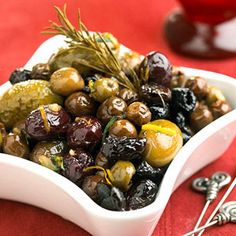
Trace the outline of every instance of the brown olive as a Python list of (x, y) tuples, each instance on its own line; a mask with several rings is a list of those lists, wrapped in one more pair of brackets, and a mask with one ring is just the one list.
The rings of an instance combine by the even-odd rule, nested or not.
[(119, 97), (123, 99), (127, 104), (128, 105), (133, 102), (138, 101), (138, 97), (139, 98), (137, 93), (132, 90), (126, 88), (122, 88), (124, 89), (121, 89), (119, 93)]
[(184, 73), (181, 69), (182, 68), (180, 68), (176, 66), (172, 66), (172, 75), (171, 84), (171, 88), (182, 87), (184, 86), (186, 79), (186, 77)]
[(118, 120), (113, 123), (109, 130), (109, 135), (112, 135), (120, 137), (127, 136), (125, 137), (136, 138), (138, 136), (137, 133), (137, 131), (134, 125), (129, 121), (125, 119), (120, 119), (122, 120)]
[(232, 109), (230, 105), (227, 101), (217, 100), (217, 101), (211, 104), (210, 108), (213, 115), (214, 119), (216, 119), (227, 113), (231, 111)]
[(124, 115), (127, 108), (127, 106), (124, 100), (120, 98), (114, 96), (105, 100), (99, 107), (97, 111), (97, 118), (103, 122), (105, 125), (113, 116), (117, 116), (118, 118), (122, 118), (123, 114)]
[(140, 102), (135, 102), (131, 104), (130, 104), (127, 109), (126, 118), (133, 123), (139, 126), (143, 126), (142, 125), (147, 123), (151, 121), (151, 113), (149, 109), (144, 103)]
[(99, 152), (96, 157), (95, 160), (95, 165), (98, 166), (105, 168), (108, 168), (109, 166), (109, 162), (107, 158), (106, 158), (104, 154), (101, 153), (103, 152)]
[(33, 67), (30, 75), (32, 79), (50, 80), (48, 79), (50, 79), (50, 75), (51, 75), (49, 64), (45, 63), (39, 63), (33, 66)]
[(93, 99), (87, 94), (83, 92), (76, 92), (72, 94), (65, 100), (65, 106), (66, 110), (72, 114), (72, 115), (77, 116), (87, 115), (91, 115), (95, 113), (95, 103)]
[(50, 81), (52, 89), (54, 92), (64, 96), (67, 96), (76, 91), (82, 90), (84, 87), (85, 86), (83, 78), (81, 76), (77, 70), (71, 67), (64, 67), (54, 72), (51, 76)]
[(198, 99), (199, 100), (203, 99), (206, 95), (208, 91), (208, 87), (207, 82), (204, 78), (196, 76), (197, 77), (192, 77), (187, 80), (185, 84), (185, 87), (190, 89), (192, 90), (194, 94)]
[(13, 155), (18, 157), (27, 158), (29, 154), (29, 148), (26, 142), (19, 134), (10, 133), (4, 138), (3, 143), (3, 152), (7, 154)]
[(191, 114), (190, 120), (190, 124), (191, 128), (193, 128), (194, 131), (197, 132), (213, 121), (213, 116), (211, 112), (206, 105), (202, 104), (198, 104), (195, 109)]
[(89, 176), (85, 177), (85, 178), (82, 184), (82, 189), (88, 196), (94, 200), (96, 200), (98, 196), (97, 189), (97, 184), (100, 183), (104, 182), (104, 178), (100, 175), (93, 175)]
[(223, 101), (225, 101), (226, 100), (221, 90), (218, 88), (214, 86), (209, 86), (208, 88), (208, 92), (206, 98), (206, 102), (208, 106), (212, 106), (210, 105), (212, 104), (218, 100)]
[(65, 142), (63, 141), (56, 140), (54, 141), (42, 141), (37, 143), (30, 154), (30, 158), (32, 161), (42, 165), (50, 169), (55, 171), (59, 170), (61, 166), (60, 159), (62, 160), (62, 158), (67, 151), (67, 146)]

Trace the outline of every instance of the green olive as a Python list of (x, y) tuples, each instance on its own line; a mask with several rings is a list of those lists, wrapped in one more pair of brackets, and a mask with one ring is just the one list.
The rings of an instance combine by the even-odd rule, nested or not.
[(77, 70), (71, 67), (64, 67), (54, 72), (51, 76), (50, 81), (52, 88), (52, 89), (54, 92), (64, 96), (67, 96), (71, 94), (76, 91), (82, 90), (84, 87), (85, 86), (83, 78), (81, 76)]
[(117, 95), (119, 91), (119, 86), (118, 82), (113, 79), (104, 77), (100, 79), (99, 79), (94, 82), (91, 81), (90, 85), (89, 86), (91, 90), (91, 94), (90, 95), (97, 101), (102, 103), (104, 101), (109, 97)]
[(173, 123), (167, 120), (162, 119), (156, 120), (142, 126), (142, 131), (141, 129), (140, 137), (145, 138), (147, 140), (144, 152), (144, 158), (151, 166), (156, 167), (161, 167), (166, 165), (172, 161), (183, 144), (182, 134), (179, 128)]
[(111, 171), (111, 181), (114, 186), (119, 188), (124, 191), (127, 191), (129, 188), (131, 184), (131, 180), (136, 171), (136, 170), (133, 164), (129, 161), (125, 161), (119, 160), (112, 166)]
[(63, 104), (63, 100), (62, 97), (56, 94), (51, 90), (49, 81), (39, 80), (29, 80), (27, 81), (21, 82), (14, 85), (0, 98), (0, 121), (4, 123), (7, 128), (12, 128), (15, 123), (26, 118), (27, 115), (32, 111), (36, 109), (41, 105), (53, 103)]

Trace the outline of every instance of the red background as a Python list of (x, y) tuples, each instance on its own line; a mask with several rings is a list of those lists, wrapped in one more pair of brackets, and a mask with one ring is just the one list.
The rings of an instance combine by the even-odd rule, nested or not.
[[(67, 0), (68, 10), (68, 14), (73, 22), (76, 23), (76, 13), (78, 8), (80, 8), (83, 21), (90, 30), (103, 32), (105, 31), (113, 33), (123, 44), (141, 53), (145, 54), (153, 50), (157, 50), (166, 54), (173, 64), (209, 70), (222, 73), (236, 77), (236, 59), (220, 60), (215, 61), (197, 60), (187, 58), (174, 54), (168, 47), (162, 33), (162, 29), (165, 16), (178, 4), (173, 0), (160, 1), (156, 0), (131, 0), (127, 1), (97, 0)], [(17, 67), (23, 66), (35, 50), (48, 36), (39, 33), (49, 24), (49, 20), (56, 20), (56, 15), (53, 6), (55, 5), (62, 6), (66, 1), (57, 0), (53, 1), (47, 0), (34, 1), (30, 0), (0, 0), (0, 84), (8, 80), (9, 74)], [(236, 168), (235, 164), (236, 156), (235, 141), (221, 158), (199, 172), (179, 187), (172, 196), (153, 234), (154, 236), (161, 235), (171, 236), (180, 235), (191, 230), (199, 215), (204, 203), (204, 197), (191, 191), (189, 186), (194, 177), (205, 176), (211, 176), (214, 172), (219, 170), (226, 171), (235, 176)], [(26, 236), (57, 235), (84, 236), (89, 234), (77, 226), (51, 213), (28, 205), (0, 199), (0, 235), (5, 236), (22, 235)], [(229, 224), (222, 227), (215, 227), (208, 231), (205, 235), (236, 235), (235, 225)], [(236, 196), (236, 190), (230, 195), (229, 199), (234, 199)], [(218, 203), (212, 203), (211, 209)], [(209, 210), (208, 215), (212, 212)], [(203, 158), (207, 158), (207, 154)], [(219, 194), (222, 195), (224, 191)]]

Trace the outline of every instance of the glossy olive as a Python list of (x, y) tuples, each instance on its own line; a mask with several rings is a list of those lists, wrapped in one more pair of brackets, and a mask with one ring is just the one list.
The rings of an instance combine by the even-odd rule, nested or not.
[(108, 98), (112, 96), (116, 96), (118, 94), (119, 90), (119, 86), (118, 82), (114, 79), (102, 77), (94, 82), (94, 84), (92, 81), (90, 88), (91, 92), (90, 95), (97, 101), (102, 103), (104, 101)]
[(70, 125), (67, 131), (67, 139), (68, 145), (72, 148), (83, 148), (92, 151), (97, 145), (101, 140), (102, 136), (102, 125), (100, 121), (95, 117), (91, 116), (80, 116), (82, 117), (77, 117), (74, 122)]
[(134, 165), (129, 161), (125, 161), (119, 160), (112, 166), (111, 170), (112, 180), (111, 178), (112, 184), (116, 187), (117, 187), (123, 191), (127, 191), (131, 185), (131, 180), (136, 171)]
[(190, 119), (190, 123), (191, 129), (192, 127), (194, 131), (197, 132), (213, 121), (213, 116), (211, 112), (207, 106), (203, 104), (198, 104), (198, 105), (192, 113)]
[(57, 165), (61, 163), (56, 163), (56, 157), (63, 157), (64, 155), (67, 151), (67, 146), (65, 142), (63, 141), (57, 140), (53, 140), (55, 141), (42, 141), (37, 143), (34, 147), (30, 155), (30, 159), (36, 163), (40, 164), (53, 170), (59, 169), (60, 167), (61, 166)]
[(87, 176), (83, 181), (82, 185), (82, 189), (88, 196), (94, 200), (96, 200), (98, 196), (97, 190), (97, 186), (99, 182), (100, 183), (104, 182), (104, 178), (100, 175), (90, 175), (92, 176)]
[(156, 120), (142, 126), (142, 131), (141, 129), (140, 137), (146, 138), (146, 144), (144, 152), (144, 158), (151, 166), (156, 167), (161, 167), (166, 165), (170, 163), (176, 155), (182, 146), (183, 142), (182, 134), (178, 126), (168, 120), (160, 119), (161, 120)]
[(65, 99), (65, 109), (74, 116), (91, 115), (95, 113), (95, 103), (93, 99), (87, 94), (83, 92), (77, 92), (73, 93)]
[(17, 157), (28, 158), (29, 152), (29, 148), (27, 144), (25, 139), (22, 138), (19, 134), (9, 133), (3, 140), (2, 148), (4, 153), (12, 155), (17, 156)]
[(50, 75), (51, 75), (49, 64), (45, 63), (39, 63), (35, 65), (34, 65), (32, 69), (31, 74), (30, 74), (32, 79), (50, 80), (48, 79), (50, 79)]
[(67, 155), (65, 155), (64, 160), (64, 168), (63, 175), (67, 178), (71, 180), (73, 182), (77, 184), (79, 184), (83, 177), (89, 174), (89, 171), (86, 171), (86, 168), (90, 166), (94, 165), (94, 161), (92, 155), (87, 152), (84, 150), (79, 148), (74, 150), (71, 149)]
[(85, 86), (83, 78), (81, 76), (77, 70), (71, 67), (64, 67), (54, 72), (51, 76), (50, 81), (52, 89), (54, 92), (64, 96), (67, 96), (76, 91), (82, 90), (84, 87)]
[(124, 88), (119, 91), (119, 95), (118, 96), (123, 99), (126, 103), (128, 105), (132, 103), (133, 102), (138, 101), (139, 97), (137, 93), (134, 91), (127, 88)]
[(114, 96), (105, 100), (99, 107), (97, 111), (97, 118), (103, 122), (105, 125), (113, 116), (117, 116), (118, 118), (122, 118), (125, 114), (125, 112), (127, 108), (127, 106), (124, 100), (118, 97)]
[(206, 95), (208, 91), (208, 87), (207, 82), (204, 78), (196, 76), (197, 77), (192, 77), (187, 80), (185, 84), (185, 87), (190, 89), (192, 90), (194, 94), (198, 99), (199, 100), (203, 99)]
[(137, 131), (134, 125), (129, 121), (125, 119), (121, 119), (114, 122), (112, 126), (110, 127), (109, 131), (109, 135), (113, 135), (118, 137), (122, 137), (124, 136), (132, 138), (136, 138), (137, 136)]
[(206, 104), (209, 106), (218, 100), (223, 101), (225, 101), (226, 100), (221, 90), (218, 88), (214, 86), (208, 86), (208, 91), (206, 97)]
[(220, 117), (225, 114), (226, 114), (232, 110), (232, 108), (228, 102), (227, 101), (217, 100), (217, 101), (211, 104), (210, 109), (213, 115), (214, 119), (216, 119)]
[(51, 104), (47, 105), (41, 106), (39, 108), (31, 112), (28, 116), (25, 123), (25, 128), (28, 135), (32, 138), (36, 140), (48, 140), (66, 133), (67, 127), (70, 122), (70, 117), (66, 112), (60, 105), (56, 104)]
[(126, 118), (134, 124), (135, 124), (138, 126), (140, 126), (147, 123), (151, 121), (151, 115), (152, 115), (149, 109), (144, 103), (140, 102), (136, 102), (132, 103), (128, 106), (126, 114)]

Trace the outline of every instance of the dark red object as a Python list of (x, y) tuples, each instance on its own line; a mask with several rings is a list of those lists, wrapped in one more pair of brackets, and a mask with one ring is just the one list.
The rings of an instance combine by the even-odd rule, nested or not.
[[(179, 65), (214, 71), (236, 77), (236, 72), (235, 68), (236, 62), (235, 58), (214, 61), (206, 60), (197, 60), (186, 58), (172, 52), (164, 39), (162, 30), (163, 22), (166, 16), (178, 3), (174, 0), (159, 1), (133, 0), (125, 1), (95, 0), (76, 0), (78, 1), (67, 0), (68, 14), (74, 23), (76, 22), (76, 16), (75, 9), (80, 8), (83, 21), (92, 30), (113, 33), (122, 43), (144, 55), (151, 51), (156, 50), (164, 53), (174, 65)], [(24, 65), (36, 49), (48, 36), (39, 33), (48, 25), (48, 19), (55, 20), (56, 18), (51, 1), (45, 0), (38, 1), (22, 0), (9, 0), (2, 3), (0, 9), (0, 49), (1, 53), (0, 60), (0, 83), (6, 82), (11, 72), (16, 68)], [(204, 168), (186, 181), (173, 193), (161, 218), (154, 231), (152, 236), (179, 236), (191, 230), (195, 224), (205, 201), (204, 196), (200, 194), (193, 192), (190, 187), (193, 178), (204, 176), (210, 177), (216, 171), (226, 171), (233, 176), (235, 176), (236, 170), (235, 164), (236, 158), (236, 141), (235, 139), (229, 149), (215, 162)], [(29, 205), (1, 199), (0, 204), (1, 208), (0, 213), (0, 236), (13, 236), (17, 235), (30, 236), (59, 236), (89, 236), (90, 234), (74, 224), (64, 219), (49, 212)], [(213, 227), (207, 231), (206, 235), (213, 236), (230, 236), (234, 234), (235, 230), (235, 224), (229, 224), (219, 227)], [(204, 223), (217, 204), (217, 199), (210, 207), (204, 219)], [(65, 0), (53, 0), (55, 5), (63, 6)], [(236, 200), (236, 191), (235, 189), (227, 200)], [(226, 188), (220, 192), (218, 200), (226, 190)], [(207, 158), (207, 154), (202, 158)]]
[(166, 20), (165, 31), (166, 38), (171, 48), (177, 52), (189, 56), (201, 58), (227, 58), (236, 56), (236, 41), (231, 39), (236, 37), (235, 29), (236, 27), (236, 2), (232, 0), (179, 0), (182, 6), (182, 10), (173, 11)]
[(67, 131), (67, 140), (69, 147), (74, 148), (83, 148), (89, 150), (93, 150), (101, 140), (102, 136), (102, 125), (100, 121), (96, 118), (91, 116), (80, 116), (82, 117), (77, 117), (74, 122), (70, 125)]

